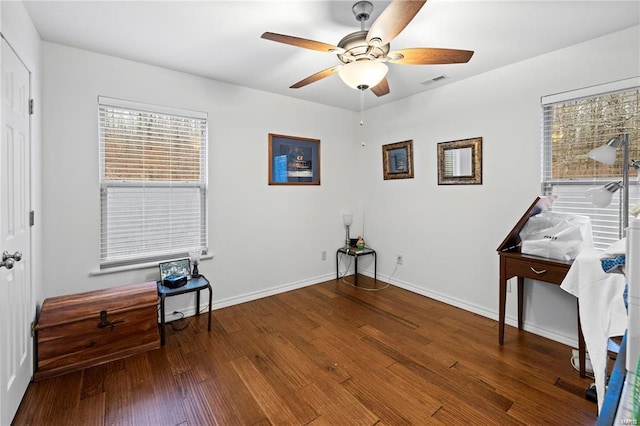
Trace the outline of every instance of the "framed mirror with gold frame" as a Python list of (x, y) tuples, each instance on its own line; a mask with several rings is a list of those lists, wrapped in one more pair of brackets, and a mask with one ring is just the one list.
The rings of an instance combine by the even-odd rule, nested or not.
[(482, 137), (446, 142), (437, 143), (438, 171), (438, 185), (447, 185), (482, 184)]

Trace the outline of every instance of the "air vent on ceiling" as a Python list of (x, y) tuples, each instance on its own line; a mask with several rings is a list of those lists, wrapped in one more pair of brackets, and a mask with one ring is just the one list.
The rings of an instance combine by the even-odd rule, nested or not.
[(447, 78), (447, 77), (443, 75), (439, 75), (441, 76), (438, 76), (422, 82), (421, 84), (423, 85), (427, 85), (443, 80)]

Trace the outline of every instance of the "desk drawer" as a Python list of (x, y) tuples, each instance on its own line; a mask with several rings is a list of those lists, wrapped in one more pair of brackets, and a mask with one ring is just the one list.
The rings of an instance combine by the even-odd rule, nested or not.
[(561, 284), (569, 269), (570, 265), (560, 264), (556, 264), (548, 261), (525, 258), (508, 258), (507, 262), (509, 263), (508, 268), (509, 272), (516, 276), (557, 284)]

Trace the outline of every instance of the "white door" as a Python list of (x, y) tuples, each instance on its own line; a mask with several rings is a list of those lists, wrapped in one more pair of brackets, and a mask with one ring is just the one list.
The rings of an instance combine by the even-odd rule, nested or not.
[(30, 381), (33, 367), (33, 346), (30, 327), (33, 318), (30, 265), (30, 165), (29, 72), (6, 41), (2, 39), (0, 62), (1, 68), (0, 83), (2, 87), (0, 110), (0, 255), (0, 293), (0, 425), (10, 425)]

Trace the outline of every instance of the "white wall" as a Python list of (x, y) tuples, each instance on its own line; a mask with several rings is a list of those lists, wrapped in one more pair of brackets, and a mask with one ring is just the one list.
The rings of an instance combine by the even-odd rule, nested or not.
[[(355, 212), (354, 236), (365, 226), (365, 240), (378, 251), (378, 274), (386, 280), (394, 269), (395, 254), (403, 254), (404, 261), (391, 280), (396, 284), (492, 318), (497, 318), (498, 287), (498, 245), (532, 200), (540, 193), (540, 96), (639, 75), (639, 27), (620, 32), (440, 88), (366, 112), (365, 147), (360, 147), (356, 113), (300, 101), (49, 43), (43, 43), (43, 94), (44, 258), (45, 294), (50, 296), (156, 279), (155, 268), (92, 277), (98, 266), (99, 207), (96, 97), (102, 95), (208, 112), (210, 117), (210, 248), (216, 259), (204, 262), (200, 270), (214, 281), (214, 303), (219, 307), (334, 277), (334, 252), (343, 239), (341, 212)], [(267, 182), (267, 134), (271, 132), (322, 139), (322, 185), (318, 187), (268, 187)], [(527, 287), (526, 328), (559, 341), (576, 343), (575, 299), (555, 286), (534, 282)], [(483, 184), (475, 186), (437, 186), (436, 143), (478, 136), (483, 137)], [(381, 145), (410, 139), (414, 141), (415, 179), (391, 181), (382, 180)], [(515, 323), (515, 292), (508, 297), (508, 322)], [(191, 299), (180, 299), (166, 309), (188, 310)], [(364, 257), (360, 263), (365, 273), (372, 275), (372, 260)], [(328, 260), (320, 261), (320, 251), (328, 251)]]
[[(499, 264), (496, 249), (540, 191), (541, 161), (541, 115), (540, 98), (546, 95), (640, 75), (640, 26), (629, 29), (420, 94), (409, 99), (366, 111), (368, 123), (382, 123), (370, 142), (361, 163), (361, 201), (366, 219), (368, 242), (378, 249), (382, 274), (390, 274), (393, 270), (396, 254), (404, 254), (404, 265), (399, 267), (393, 278), (394, 283), (497, 320)], [(543, 283), (526, 284), (525, 328), (565, 343), (576, 343), (576, 300), (556, 286)], [(483, 137), (483, 185), (437, 186), (437, 142)], [(415, 178), (410, 180), (382, 181), (381, 145), (411, 139), (414, 143)], [(516, 283), (513, 279), (514, 292), (508, 295), (507, 318), (509, 323), (517, 324)]]
[(35, 225), (31, 229), (32, 246), (30, 259), (32, 264), (33, 299), (36, 303), (42, 299), (43, 295), (42, 264), (42, 184), (41, 165), (42, 161), (41, 150), (41, 120), (42, 114), (41, 101), (41, 67), (40, 63), (41, 47), (40, 39), (22, 2), (12, 2), (1, 1), (0, 6), (0, 31), (26, 66), (30, 73), (30, 80), (31, 98), (35, 100), (34, 113), (31, 118), (31, 207), (36, 213)]
[[(99, 269), (99, 205), (97, 119), (97, 99), (99, 95), (207, 112), (209, 117), (209, 248), (216, 258), (203, 261), (199, 270), (213, 282), (215, 306), (223, 306), (270, 293), (330, 279), (335, 275), (334, 253), (343, 240), (342, 211), (352, 209), (350, 203), (355, 197), (355, 184), (350, 178), (350, 165), (358, 153), (354, 135), (357, 130), (355, 113), (209, 80), (181, 73), (50, 43), (43, 43), (44, 155), (44, 272), (46, 277), (45, 296), (59, 295), (157, 279), (157, 267), (97, 276), (91, 274)], [(268, 136), (269, 132), (321, 139), (321, 186), (268, 186)], [(168, 299), (167, 311), (184, 310), (194, 302), (192, 297)], [(327, 260), (321, 261), (321, 250), (327, 250)]]

